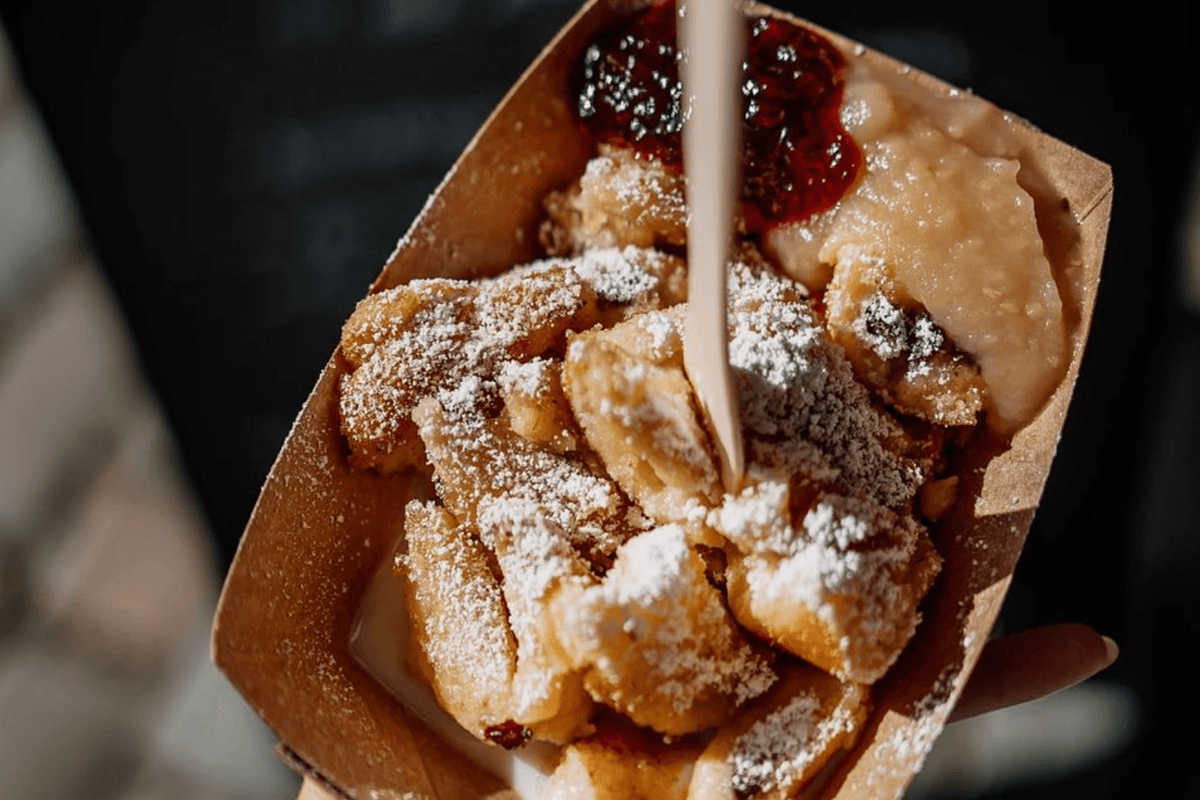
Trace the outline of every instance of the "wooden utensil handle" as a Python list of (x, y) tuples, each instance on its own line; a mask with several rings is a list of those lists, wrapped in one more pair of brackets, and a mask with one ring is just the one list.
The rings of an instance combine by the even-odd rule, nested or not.
[(300, 790), (295, 800), (341, 800), (337, 796), (327, 790), (324, 785), (309, 776), (305, 776)]

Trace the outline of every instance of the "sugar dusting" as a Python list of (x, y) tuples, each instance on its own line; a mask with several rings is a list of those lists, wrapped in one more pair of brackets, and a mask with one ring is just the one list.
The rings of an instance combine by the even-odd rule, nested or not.
[(497, 382), (504, 391), (517, 392), (530, 397), (537, 397), (545, 391), (547, 384), (547, 372), (553, 368), (551, 360), (539, 358), (526, 363), (511, 361), (505, 362), (497, 375)]
[(635, 260), (638, 254), (644, 252), (657, 263), (666, 257), (656, 251), (641, 251), (631, 246), (621, 250), (615, 248), (587, 250), (574, 266), (576, 274), (596, 291), (597, 295), (611, 302), (620, 303), (629, 303), (647, 294), (658, 285), (653, 274), (638, 266)]
[[(766, 660), (739, 637), (718, 592), (704, 580), (704, 564), (689, 546), (684, 528), (671, 523), (640, 535), (620, 548), (615, 566), (600, 584), (584, 591), (567, 619), (572, 635), (582, 641), (581, 651), (606, 654), (590, 665), (618, 694), (617, 699), (630, 711), (636, 712), (639, 703), (669, 704), (677, 714), (686, 713), (697, 701), (714, 692), (731, 696), (738, 705), (765, 692), (776, 679)], [(642, 661), (653, 674), (652, 688), (645, 696), (629, 696), (621, 691), (634, 676), (625, 673)]]
[[(515, 359), (511, 352), (542, 332), (570, 328), (592, 297), (615, 304), (655, 302), (657, 258), (627, 247), (593, 252), (572, 260), (548, 259), (497, 278), (459, 288), (443, 281), (427, 289), (449, 300), (439, 313), (417, 318), (429, 327), (362, 346), (367, 363), (377, 354), (422, 351), (428, 371), (451, 351), (458, 355), (453, 377), (401, 386), (413, 396), (411, 413), (444, 503), (494, 554), (517, 654), (512, 689), (517, 720), (537, 720), (554, 713), (571, 690), (571, 670), (587, 667), (595, 696), (637, 717), (640, 708), (664, 701), (681, 714), (713, 690), (740, 704), (764, 691), (774, 679), (762, 658), (742, 644), (718, 594), (704, 579), (700, 562), (678, 525), (643, 534), (651, 521), (599, 470), (575, 453), (555, 453), (514, 433), (496, 416), (503, 392), (544, 393), (553, 360), (537, 355)], [(806, 604), (833, 628), (873, 639), (894, 635), (896, 627), (915, 626), (915, 614), (889, 623), (890, 612), (903, 601), (894, 574), (913, 557), (915, 532), (879, 543), (878, 530), (910, 530), (873, 497), (903, 508), (924, 476), (924, 465), (899, 454), (899, 427), (876, 406), (811, 311), (805, 291), (752, 258), (732, 265), (730, 301), (731, 361), (737, 372), (752, 462), (747, 490), (710, 506), (694, 501), (674, 519), (706, 522), (745, 552), (747, 573), (765, 596)], [(575, 636), (594, 639), (583, 650), (598, 653), (614, 636), (604, 628), (614, 619), (658, 675), (651, 698), (622, 694), (619, 659), (566, 665), (555, 654), (545, 615), (546, 603), (567, 586), (581, 591), (570, 625)], [(679, 359), (679, 313), (650, 309), (631, 318), (638, 350), (667, 363)], [(798, 473), (819, 485), (844, 487), (846, 494), (828, 494), (792, 526), (786, 476)], [(646, 381), (656, 365), (635, 359), (618, 365), (619, 378), (633, 387)], [(466, 617), (452, 639), (459, 656), (482, 631)], [(639, 426), (644, 407), (601, 407), (609, 417)], [(682, 450), (668, 430), (652, 425), (654, 445), (668, 453)], [(605, 579), (596, 580), (588, 560), (599, 554), (616, 560)], [(507, 304), (528, 305), (544, 298), (543, 307), (512, 313)], [(568, 357), (582, 346), (578, 337), (568, 348)]]
[(832, 742), (850, 732), (857, 724), (853, 711), (842, 703), (829, 714), (822, 709), (819, 695), (802, 692), (794, 696), (783, 706), (755, 723), (737, 739), (728, 759), (732, 767), (732, 783), (734, 791), (741, 797), (761, 796), (776, 792), (785, 797), (804, 776), (817, 756), (825, 752)]
[[(435, 672), (441, 697), (472, 697), (475, 704), (501, 709), (512, 679), (513, 641), (500, 588), (488, 568), (482, 545), (470, 531), (458, 526), (443, 510), (431, 504), (412, 503), (406, 509), (407, 556), (400, 558), (416, 608), (422, 611), (416, 620), (420, 641)], [(503, 715), (486, 720), (489, 725), (503, 721)], [(442, 687), (446, 680), (454, 680), (453, 686)]]
[(926, 465), (900, 455), (897, 444), (903, 435), (898, 425), (874, 405), (867, 390), (856, 379), (841, 349), (831, 341), (794, 284), (766, 269), (738, 262), (730, 271), (730, 361), (738, 380), (743, 419), (751, 446), (759, 449), (773, 461), (795, 467), (794, 454), (806, 452), (805, 442), (817, 447), (839, 473), (840, 480), (854, 493), (877, 498), (889, 507), (898, 508), (910, 501), (926, 476)]
[(589, 581), (587, 566), (571, 548), (568, 535), (532, 501), (502, 498), (486, 500), (481, 504), (479, 522), (481, 534), (496, 554), (504, 578), (503, 591), (508, 607), (510, 624), (517, 641), (517, 673), (513, 681), (514, 719), (521, 721), (536, 721), (548, 716), (544, 709), (558, 706), (567, 668), (551, 655), (542, 615), (547, 595), (566, 580)]
[(663, 294), (675, 296), (669, 285), (682, 262), (658, 251), (628, 247), (586, 253), (575, 258), (545, 260), (517, 268), (498, 277), (476, 282), (439, 279), (418, 280), (363, 299), (343, 330), (342, 351), (354, 370), (342, 377), (339, 407), (343, 430), (352, 442), (387, 452), (402, 445), (410, 416), (421, 400), (439, 391), (452, 389), (469, 377), (494, 379), (509, 361), (528, 361), (552, 345), (568, 329), (591, 326), (596, 320), (595, 300), (638, 308), (655, 306)]
[(612, 553), (627, 536), (623, 526), (625, 504), (617, 487), (577, 458), (546, 451), (507, 430), (484, 413), (487, 405), (494, 400), (495, 384), (472, 375), (455, 388), (423, 401), (414, 415), (444, 500), (461, 520), (476, 521), (476, 511), (486, 500), (524, 503), (552, 521), (578, 547)]

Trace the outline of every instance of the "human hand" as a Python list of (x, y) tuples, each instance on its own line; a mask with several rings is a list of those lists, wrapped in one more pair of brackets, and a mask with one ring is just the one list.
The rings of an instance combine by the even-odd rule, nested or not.
[(988, 642), (949, 720), (953, 722), (1044, 697), (1079, 683), (1111, 665), (1116, 659), (1119, 651), (1116, 643), (1085, 625), (1073, 622), (1046, 626), (996, 638)]

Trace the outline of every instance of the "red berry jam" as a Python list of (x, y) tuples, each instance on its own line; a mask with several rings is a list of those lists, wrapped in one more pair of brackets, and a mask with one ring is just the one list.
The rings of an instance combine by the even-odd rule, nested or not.
[[(748, 229), (753, 233), (787, 221), (801, 221), (836, 204), (854, 183), (862, 163), (861, 150), (841, 125), (839, 112), (844, 86), (845, 58), (828, 40), (806, 29), (778, 19), (751, 16), (745, 21), (747, 42), (742, 81), (743, 124), (742, 201)], [(624, 145), (677, 169), (682, 169), (681, 131), (687, 116), (679, 74), (674, 3), (655, 4), (624, 25), (597, 37), (585, 51), (578, 109), (585, 131), (597, 141)]]

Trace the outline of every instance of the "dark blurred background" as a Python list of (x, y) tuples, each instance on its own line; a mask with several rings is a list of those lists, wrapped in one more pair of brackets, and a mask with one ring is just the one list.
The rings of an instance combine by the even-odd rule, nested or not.
[[(65, 171), (86, 237), (132, 332), (142, 368), (167, 418), (214, 543), (218, 573), (227, 565), (263, 478), (349, 313), (444, 173), (505, 90), (578, 5), (570, 0), (177, 0), (171, 3), (8, 0), (1, 13), (17, 69)], [(1091, 695), (1070, 700), (1100, 716), (1073, 718), (1077, 706), (1024, 721), (1057, 742), (1081, 725), (1103, 733), (1062, 753), (1005, 761), (998, 753), (1005, 736), (1030, 750), (1031, 737), (980, 728), (956, 738), (976, 744), (936, 760), (913, 792), (922, 796), (1036, 797), (1140, 795), (1148, 781), (1165, 781), (1164, 797), (1200, 797), (1193, 719), (1197, 711), (1191, 657), (1200, 623), (1200, 280), (1188, 304), (1184, 277), (1200, 259), (1184, 245), (1197, 165), (1199, 95), (1182, 65), (1196, 30), (1188, 8), (1116, 15), (1088, 7), (1034, 3), (887, 5), (778, 2), (786, 8), (982, 95), (1114, 166), (1115, 204), (1094, 329), (1059, 454), (1001, 621), (1004, 631), (1071, 619), (1088, 623), (1122, 643), (1123, 656)]]

